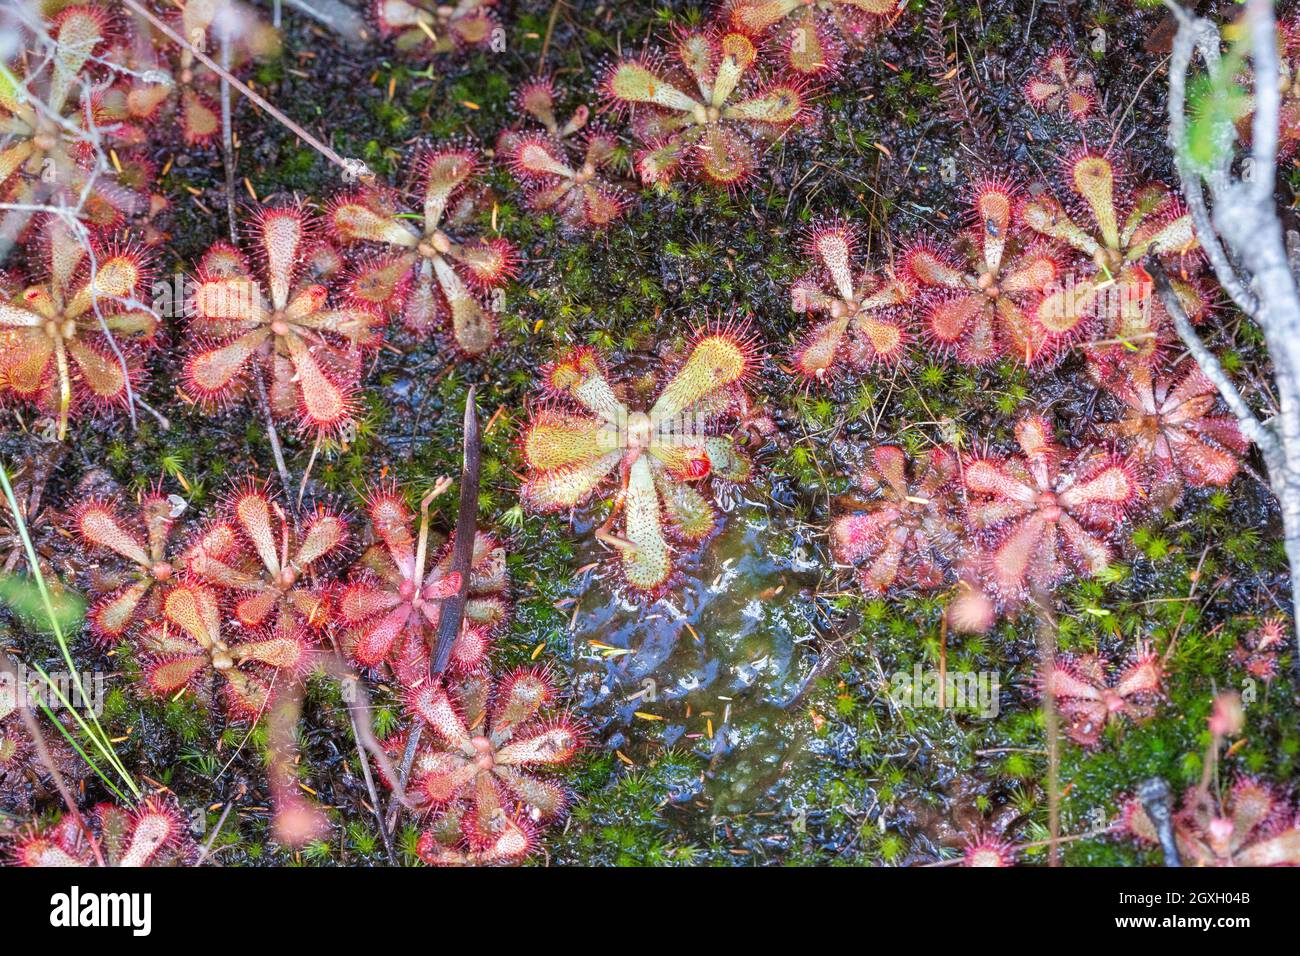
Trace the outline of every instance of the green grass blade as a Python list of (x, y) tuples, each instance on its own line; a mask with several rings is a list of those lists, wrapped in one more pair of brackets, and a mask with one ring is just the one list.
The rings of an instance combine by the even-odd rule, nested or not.
[[(42, 573), (20, 509), (10, 483), (6, 468), (0, 463), (0, 482), (17, 531), (23, 543), (28, 562), (45, 612), (71, 679), (80, 694), (82, 701), (90, 701), (70, 653), (68, 643)], [(119, 758), (107, 734), (92, 711), (89, 724), (70, 703), (38, 664), (35, 669), (72, 715), (78, 726), (135, 797), (141, 796), (142, 792)]]

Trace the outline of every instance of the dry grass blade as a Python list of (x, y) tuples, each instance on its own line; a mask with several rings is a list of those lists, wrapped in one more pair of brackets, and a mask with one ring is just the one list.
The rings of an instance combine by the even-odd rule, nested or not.
[(463, 458), (456, 536), (451, 563), (451, 573), (459, 576), (458, 592), (446, 600), (441, 609), (438, 633), (431, 664), (431, 674), (435, 678), (442, 674), (448, 663), (453, 645), (461, 627), (469, 584), (476, 533), (481, 460), (481, 438), (477, 412), (475, 391), (472, 385), (467, 396), (464, 421)]

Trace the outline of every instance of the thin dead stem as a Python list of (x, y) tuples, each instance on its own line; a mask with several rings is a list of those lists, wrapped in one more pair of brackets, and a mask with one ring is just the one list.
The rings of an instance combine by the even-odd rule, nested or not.
[(273, 105), (178, 34), (166, 23), (135, 0), (120, 0), (123, 4), (147, 20), (161, 33), (174, 43), (190, 52), (198, 60), (276, 120), (287, 128), (328, 160), (353, 177), (357, 176), (360, 163), (355, 160), (349, 161), (301, 127)]
[(1060, 867), (1060, 753), (1059, 716), (1051, 682), (1048, 678), (1054, 668), (1058, 633), (1057, 625), (1049, 597), (1043, 593), (1036, 593), (1033, 600), (1038, 625), (1037, 630), (1040, 675), (1043, 689), (1042, 700), (1048, 761), (1047, 785), (1049, 829), (1049, 866)]
[(15, 696), (15, 704), (40, 761), (56, 787), (67, 809), (83, 833), (99, 867), (107, 866), (97, 840), (81, 814), (73, 795), (50, 752), (43, 733), (35, 716), (22, 696), (25, 690), (21, 685), (21, 678), (9, 655), (0, 649), (0, 669), (12, 680)]

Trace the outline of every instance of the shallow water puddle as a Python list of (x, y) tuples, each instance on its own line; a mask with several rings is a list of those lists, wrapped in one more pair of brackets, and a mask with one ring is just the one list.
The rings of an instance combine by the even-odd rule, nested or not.
[[(777, 515), (752, 501), (742, 501), (725, 519), (724, 529), (698, 553), (679, 556), (680, 582), (668, 596), (645, 606), (626, 600), (617, 590), (615, 576), (596, 580), (582, 595), (573, 633), (575, 702), (596, 726), (609, 747), (631, 757), (650, 756), (663, 745), (691, 750), (709, 761), (705, 790), (719, 810), (752, 809), (773, 784), (806, 717), (788, 710), (816, 663), (811, 603), (800, 593), (815, 585), (818, 577), (809, 547), (784, 530)], [(583, 559), (600, 560), (599, 549), (593, 549)]]

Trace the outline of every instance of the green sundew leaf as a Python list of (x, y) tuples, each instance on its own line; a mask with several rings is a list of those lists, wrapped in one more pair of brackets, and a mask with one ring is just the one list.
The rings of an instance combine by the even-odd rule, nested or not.
[(1249, 93), (1236, 79), (1242, 67), (1240, 55), (1234, 51), (1229, 53), (1212, 73), (1198, 76), (1188, 86), (1186, 140), (1183, 148), (1185, 157), (1199, 172), (1206, 173), (1219, 164), (1231, 148), (1234, 140), (1234, 124), (1249, 113), (1250, 105)]
[[(0, 600), (11, 608), (25, 626), (33, 630), (52, 631), (38, 587), (27, 577), (14, 574), (0, 575)], [(75, 631), (84, 619), (86, 603), (84, 598), (76, 592), (62, 588), (55, 588), (50, 590), (50, 599), (58, 627), (65, 631)]]
[(25, 100), (26, 94), (22, 84), (4, 64), (0, 62), (0, 103), (12, 110)]

